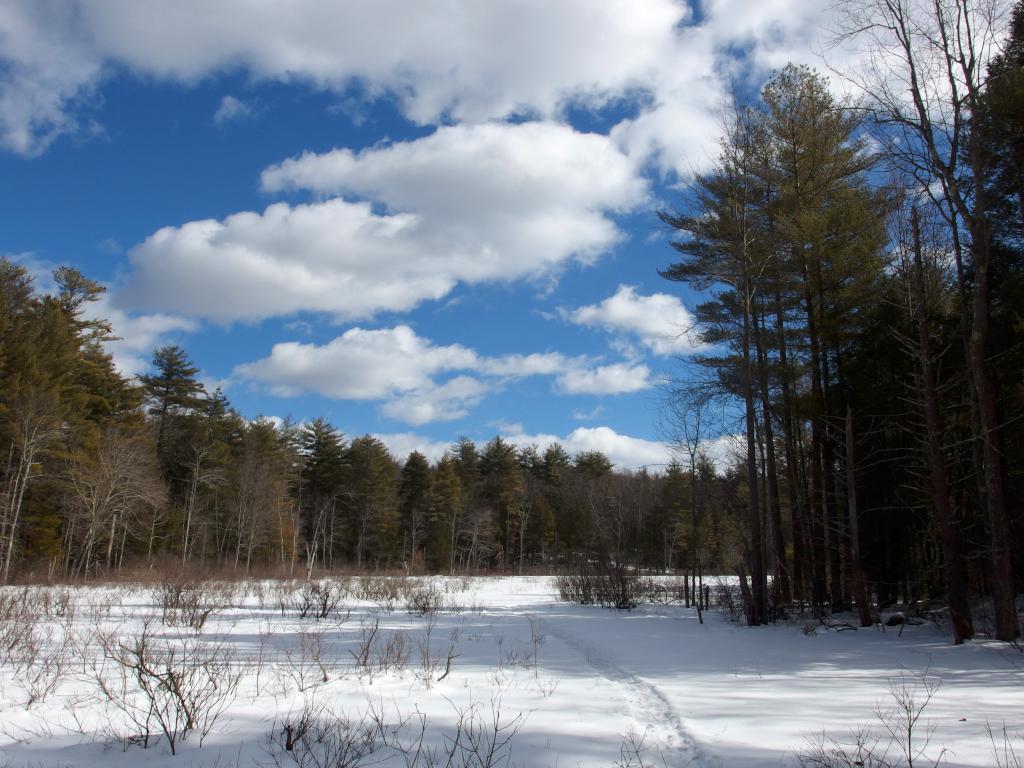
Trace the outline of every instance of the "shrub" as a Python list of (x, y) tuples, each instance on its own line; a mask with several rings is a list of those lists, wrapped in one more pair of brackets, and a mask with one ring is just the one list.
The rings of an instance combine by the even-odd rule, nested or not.
[(410, 586), (405, 595), (405, 607), (408, 613), (422, 615), (420, 616), (433, 614), (441, 610), (444, 604), (444, 593), (431, 581), (416, 583)]
[(218, 607), (211, 602), (212, 595), (209, 595), (202, 584), (182, 581), (164, 580), (155, 589), (155, 602), (160, 607), (162, 620), (166, 626), (182, 626), (190, 628), (196, 632), (200, 632), (210, 616)]
[(354, 593), (357, 598), (374, 603), (382, 610), (387, 613), (391, 613), (397, 603), (411, 588), (411, 584), (407, 579), (377, 575), (359, 577)]
[(586, 565), (577, 573), (559, 576), (555, 581), (561, 599), (583, 605), (597, 604), (603, 607), (631, 610), (642, 602), (651, 600), (657, 593), (652, 579), (642, 577), (624, 566), (616, 564), (602, 563), (596, 566)]
[(338, 608), (345, 596), (347, 591), (344, 586), (335, 582), (308, 582), (300, 588), (293, 605), (300, 618), (312, 617), (317, 620), (326, 619)]
[(141, 742), (145, 748), (155, 732), (164, 737), (174, 755), (178, 744), (194, 731), (200, 733), (200, 746), (220, 716), (233, 701), (244, 670), (235, 660), (224, 642), (204, 642), (194, 637), (174, 638), (158, 638), (152, 633), (150, 623), (146, 622), (139, 633), (124, 640), (118, 639), (118, 633), (99, 633), (98, 638), (105, 664), (93, 668), (93, 676), (104, 698), (140, 732), (131, 736), (126, 740)]

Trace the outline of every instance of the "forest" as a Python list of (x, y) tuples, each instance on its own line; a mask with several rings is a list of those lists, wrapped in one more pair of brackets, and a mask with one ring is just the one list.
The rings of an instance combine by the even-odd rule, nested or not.
[[(0, 582), (103, 578), (144, 570), (303, 576), (343, 570), (446, 574), (560, 572), (596, 567), (682, 573), (696, 582), (709, 573), (739, 575), (749, 625), (775, 621), (797, 606), (827, 613), (855, 609), (866, 627), (880, 606), (936, 603), (947, 608), (955, 643), (981, 632), (1009, 642), (1020, 635), (1015, 600), (1024, 579), (1024, 46), (1024, 3), (1014, 5), (1007, 43), (985, 64), (972, 28), (942, 15), (923, 26), (889, 2), (850, 3), (851, 28), (870, 29), (890, 68), (845, 76), (851, 95), (838, 97), (826, 73), (793, 64), (777, 71), (760, 93), (725, 108), (719, 156), (659, 218), (675, 249), (661, 277), (688, 284), (705, 298), (695, 312), (702, 347), (666, 388), (663, 423), (678, 460), (656, 471), (617, 469), (598, 451), (571, 456), (560, 446), (518, 448), (498, 436), (481, 446), (464, 437), (434, 463), (418, 452), (397, 458), (373, 435), (344, 435), (325, 419), (284, 425), (238, 413), (220, 390), (206, 391), (186, 349), (173, 344), (154, 350), (150, 372), (130, 380), (119, 374), (105, 348), (114, 330), (91, 310), (104, 287), (70, 266), (53, 273), (54, 290), (43, 292), (25, 267), (3, 257), (0, 269)], [(708, 458), (709, 439), (739, 433), (742, 451), (732, 463)], [(857, 26), (858, 8), (872, 16)]]

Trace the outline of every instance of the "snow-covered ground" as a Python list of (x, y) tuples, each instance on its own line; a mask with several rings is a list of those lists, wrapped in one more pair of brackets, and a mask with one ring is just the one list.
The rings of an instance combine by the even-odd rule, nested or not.
[[(751, 629), (710, 612), (701, 626), (693, 609), (661, 604), (626, 612), (561, 603), (549, 577), (431, 579), (440, 610), (422, 615), (407, 612), (400, 597), (393, 606), (348, 595), (326, 619), (298, 618), (300, 583), (261, 582), (224, 587), (201, 632), (163, 622), (158, 586), (59, 588), (32, 590), (27, 607), (37, 618), (37, 651), (0, 648), (0, 766), (211, 766), (294, 765), (304, 752), (285, 749), (285, 724), (298, 734), (302, 712), (348, 716), (351, 733), (376, 719), (387, 727), (363, 741), (378, 748), (365, 762), (336, 760), (333, 765), (429, 765), (428, 752), (451, 751), (462, 720), (462, 740), (453, 765), (584, 766), (796, 766), (796, 752), (816, 733), (843, 739), (859, 724), (881, 728), (877, 713), (890, 711), (895, 701), (890, 689), (909, 690), (918, 702), (938, 683), (916, 732), (930, 737), (929, 766), (945, 747), (945, 766), (995, 766), (987, 725), (1024, 739), (1024, 654), (1003, 644), (979, 641), (956, 647), (932, 626), (804, 633), (801, 622)], [(188, 652), (208, 665), (192, 664), (196, 689), (215, 677), (217, 688), (207, 688), (204, 712), (223, 710), (203, 738), (201, 722), (172, 752), (152, 720), (147, 750), (137, 743), (149, 701), (135, 693), (133, 672), (113, 659), (130, 662), (144, 628), (150, 662), (175, 647), (172, 668)], [(492, 763), (469, 759), (466, 744), (493, 741), (496, 724), (498, 745)], [(8, 604), (9, 619), (0, 618), (0, 641), (33, 621)], [(426, 723), (418, 763), (412, 762), (422, 723)], [(5, 599), (22, 592), (8, 587)]]

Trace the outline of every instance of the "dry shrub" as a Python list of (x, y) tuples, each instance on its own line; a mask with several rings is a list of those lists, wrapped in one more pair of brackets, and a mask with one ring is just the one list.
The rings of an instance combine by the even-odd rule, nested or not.
[(495, 768), (512, 764), (512, 741), (524, 721), (523, 714), (507, 719), (502, 717), (500, 703), (492, 701), (489, 715), (477, 704), (457, 711), (455, 731), (443, 734), (441, 746), (426, 746), (427, 717), (418, 710), (406, 715), (396, 712), (390, 717), (381, 703), (371, 703), (366, 713), (358, 717), (350, 717), (316, 704), (309, 704), (274, 727), (269, 736), (267, 752), (275, 766), (297, 766), (301, 768), (355, 768), (372, 765), (404, 765), (408, 768)]
[(404, 603), (406, 611), (411, 614), (417, 614), (423, 616), (435, 614), (443, 608), (445, 603), (445, 594), (437, 585), (429, 580), (410, 584), (405, 594)]
[(173, 580), (164, 580), (154, 588), (154, 601), (161, 610), (161, 617), (164, 625), (174, 627), (186, 627), (200, 633), (209, 617), (221, 607), (222, 603), (216, 599), (215, 592), (208, 590), (203, 583)]
[(409, 590), (412, 586), (411, 581), (403, 577), (392, 577), (381, 575), (365, 575), (358, 579), (354, 588), (354, 595), (359, 599), (374, 603), (384, 612), (391, 613), (398, 602)]
[(289, 716), (272, 730), (268, 740), (268, 753), (275, 766), (297, 766), (301, 768), (354, 768), (363, 765), (386, 747), (381, 733), (386, 734), (386, 726), (367, 715), (355, 720), (318, 705), (308, 705), (298, 713)]
[(606, 563), (584, 564), (576, 573), (559, 575), (555, 582), (561, 599), (583, 605), (599, 605), (603, 607), (631, 610), (643, 602), (651, 602), (657, 593), (656, 584), (649, 578), (643, 577), (622, 565)]
[(25, 588), (20, 590), (10, 589), (0, 589), (0, 664), (12, 664), (17, 668), (24, 664), (26, 659), (36, 657), (41, 642), (38, 629), (41, 617), (36, 603), (31, 597), (31, 591)]
[(233, 701), (246, 668), (235, 659), (225, 640), (206, 641), (190, 636), (175, 638), (159, 637), (153, 633), (150, 622), (145, 622), (139, 632), (123, 639), (115, 632), (97, 632), (97, 639), (103, 653), (102, 660), (93, 666), (92, 675), (101, 695), (112, 708), (123, 715), (134, 732), (122, 735), (117, 725), (111, 729), (118, 739), (147, 746), (154, 735), (163, 736), (173, 755), (178, 744), (194, 732), (199, 734), (199, 744), (210, 733), (218, 719)]
[(347, 587), (343, 584), (333, 581), (317, 582), (306, 582), (298, 591), (292, 603), (292, 607), (300, 618), (313, 618), (319, 621), (327, 618), (338, 609), (347, 594)]

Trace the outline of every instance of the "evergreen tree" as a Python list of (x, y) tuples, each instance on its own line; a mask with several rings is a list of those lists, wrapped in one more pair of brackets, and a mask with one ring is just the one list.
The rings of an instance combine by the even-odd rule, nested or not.
[(300, 440), (304, 461), (300, 474), (299, 501), (302, 517), (302, 534), (309, 573), (318, 561), (329, 567), (333, 567), (335, 548), (344, 529), (339, 512), (339, 500), (344, 490), (345, 474), (349, 465), (342, 434), (323, 418), (317, 418), (303, 427)]
[(401, 472), (398, 493), (398, 500), (404, 544), (403, 551), (407, 558), (407, 562), (415, 568), (423, 562), (422, 547), (432, 503), (431, 496), (432, 479), (429, 463), (424, 455), (414, 450), (407, 458)]
[(199, 369), (189, 360), (185, 350), (174, 344), (155, 349), (152, 364), (155, 372), (138, 376), (142, 385), (149, 414), (156, 417), (157, 435), (156, 439), (157, 449), (167, 473), (169, 462), (166, 455), (166, 434), (169, 420), (176, 415), (192, 413), (202, 406), (204, 387), (196, 378)]

